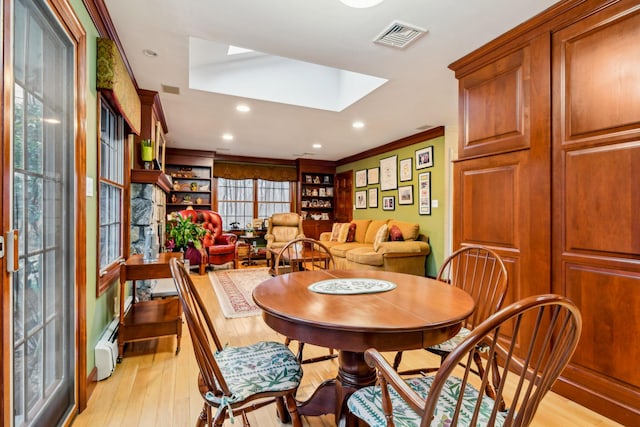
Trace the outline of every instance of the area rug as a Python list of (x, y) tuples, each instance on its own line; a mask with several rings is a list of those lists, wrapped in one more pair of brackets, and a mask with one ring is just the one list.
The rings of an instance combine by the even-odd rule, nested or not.
[(248, 269), (224, 270), (216, 271), (208, 273), (215, 293), (218, 299), (223, 313), (226, 318), (234, 318), (259, 315), (261, 311), (254, 303), (251, 294), (253, 289), (260, 283), (271, 278), (267, 268), (246, 268)]

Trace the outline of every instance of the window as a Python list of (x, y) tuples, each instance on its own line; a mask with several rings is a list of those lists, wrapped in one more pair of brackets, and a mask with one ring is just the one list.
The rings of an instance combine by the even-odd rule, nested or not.
[(273, 213), (288, 212), (291, 210), (290, 182), (286, 181), (268, 181), (259, 179), (257, 180), (258, 192), (258, 213), (257, 218), (269, 218)]
[(97, 294), (101, 295), (119, 272), (119, 261), (123, 256), (123, 217), (124, 171), (125, 158), (124, 141), (124, 121), (122, 117), (111, 109), (106, 102), (102, 99), (100, 110), (100, 142), (99, 165), (99, 240), (98, 253), (100, 278)]
[(241, 228), (245, 228), (248, 223), (252, 223), (253, 218), (269, 218), (274, 212), (291, 212), (291, 183), (287, 181), (270, 181), (259, 179), (242, 179), (238, 180), (222, 178), (217, 178), (218, 211), (224, 220), (224, 226), (228, 227), (235, 223)]
[(245, 228), (246, 224), (252, 222), (253, 217), (254, 188), (252, 179), (244, 179), (236, 180), (232, 179), (218, 178), (217, 186), (218, 194), (218, 211), (223, 219), (225, 227), (229, 227), (235, 222), (239, 228)]

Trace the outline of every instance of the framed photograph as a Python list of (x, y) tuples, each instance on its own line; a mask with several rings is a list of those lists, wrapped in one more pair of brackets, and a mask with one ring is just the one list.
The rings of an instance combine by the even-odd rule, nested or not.
[(398, 204), (401, 205), (412, 205), (413, 203), (413, 185), (410, 185), (406, 186), (400, 186), (398, 189)]
[(426, 172), (419, 174), (418, 179), (419, 205), (419, 215), (431, 215), (431, 189), (430, 178), (431, 172)]
[(376, 184), (380, 183), (379, 182), (379, 167), (375, 167), (367, 170), (367, 180), (369, 185)]
[(409, 157), (400, 161), (400, 170), (399, 172), (400, 176), (399, 181), (403, 182), (404, 181), (411, 181), (412, 179), (412, 158)]
[(361, 191), (356, 191), (355, 194), (355, 205), (356, 209), (366, 209), (367, 205), (366, 206), (367, 197), (367, 193), (366, 189)]
[(383, 210), (391, 211), (395, 210), (395, 197), (393, 196), (385, 196), (382, 198), (383, 204)]
[(368, 170), (364, 169), (362, 170), (356, 171), (355, 178), (355, 188), (364, 187), (367, 185), (367, 171)]
[(369, 205), (368, 203), (369, 208), (377, 208), (378, 206), (378, 189), (376, 188), (370, 188), (368, 191), (368, 197)]
[(420, 169), (429, 167), (433, 167), (434, 164), (433, 155), (434, 146), (430, 146), (419, 150), (416, 150), (415, 154), (416, 162), (416, 169)]
[(393, 190), (397, 188), (397, 156), (392, 156), (380, 160), (380, 189), (383, 191), (389, 190)]

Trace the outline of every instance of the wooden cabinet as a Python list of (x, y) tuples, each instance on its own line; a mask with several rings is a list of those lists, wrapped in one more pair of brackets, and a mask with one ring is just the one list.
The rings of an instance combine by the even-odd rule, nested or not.
[(298, 178), (300, 187), (298, 197), (299, 212), (303, 220), (303, 229), (306, 237), (318, 239), (320, 234), (325, 231), (330, 231), (335, 218), (335, 189), (334, 185), (335, 173), (335, 165), (331, 162), (315, 162), (298, 159)]
[(172, 181), (171, 190), (167, 198), (167, 213), (179, 211), (191, 206), (195, 209), (200, 209), (213, 210), (213, 183), (212, 179), (213, 167), (213, 153), (208, 153), (208, 155), (200, 155), (189, 150), (168, 150), (166, 156), (165, 173), (171, 176)]
[(553, 390), (625, 425), (640, 425), (640, 373), (628, 361), (640, 359), (640, 322), (635, 314), (640, 304), (640, 194), (634, 167), (640, 163), (640, 103), (628, 90), (640, 86), (640, 63), (636, 48), (640, 42), (640, 12), (635, 1), (600, 2), (589, 1), (564, 1), (451, 65), (459, 81), (460, 128), (459, 157), (454, 166), (454, 248), (473, 243), (494, 247), (505, 259), (509, 273), (508, 303), (532, 294), (553, 292), (568, 296), (581, 308), (583, 328), (578, 349)]

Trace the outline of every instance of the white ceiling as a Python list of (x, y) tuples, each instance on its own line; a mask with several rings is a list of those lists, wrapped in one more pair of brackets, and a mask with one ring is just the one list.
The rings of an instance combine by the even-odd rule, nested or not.
[[(457, 126), (457, 82), (449, 64), (552, 5), (556, 0), (387, 0), (371, 9), (352, 9), (335, 0), (105, 0), (108, 9), (140, 88), (159, 92), (169, 131), (167, 137), (169, 147), (216, 151), (220, 154), (288, 159), (303, 158), (338, 160), (419, 132), (426, 126)], [(370, 75), (390, 80), (364, 98), (339, 112), (328, 111), (189, 89), (189, 37), (252, 49), (269, 54)], [(427, 33), (404, 49), (392, 48), (372, 42), (393, 20), (427, 29)], [(239, 113), (234, 108), (239, 103), (248, 104), (252, 110), (248, 113)], [(164, 92), (162, 85), (180, 88), (179, 95)], [(365, 129), (353, 129), (351, 125), (356, 119), (365, 122)], [(224, 133), (234, 134), (234, 140), (228, 143), (221, 138)], [(155, 58), (143, 55), (145, 48), (158, 52)], [(321, 149), (313, 149), (313, 143), (323, 144)]]

